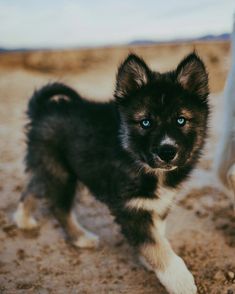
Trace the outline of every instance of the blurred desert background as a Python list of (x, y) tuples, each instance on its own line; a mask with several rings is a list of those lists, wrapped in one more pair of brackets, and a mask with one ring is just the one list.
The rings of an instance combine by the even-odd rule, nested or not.
[(84, 190), (78, 206), (79, 219), (82, 224), (100, 236), (102, 245), (96, 250), (78, 250), (67, 243), (64, 239), (64, 234), (55, 219), (51, 216), (45, 203), (40, 202), (35, 214), (40, 222), (40, 229), (32, 232), (19, 231), (12, 222), (12, 214), (15, 209), (26, 180), (24, 173), (23, 159), (25, 148), (24, 126), (26, 122), (25, 112), (28, 100), (34, 90), (49, 82), (58, 81), (67, 83), (88, 99), (103, 100), (112, 99), (117, 67), (129, 52), (133, 52), (143, 57), (152, 69), (160, 72), (173, 69), (184, 56), (195, 49), (205, 62), (209, 71), (211, 92), (210, 99), (212, 112), (210, 124), (210, 134), (204, 154), (197, 170), (193, 173), (190, 181), (183, 186), (181, 194), (177, 196), (177, 202), (168, 220), (168, 234), (172, 244), (177, 253), (184, 258), (195, 277), (200, 294), (235, 294), (235, 219), (232, 206), (232, 199), (222, 191), (211, 172), (217, 142), (220, 138), (223, 112), (223, 90), (230, 63), (230, 41), (204, 41), (198, 42), (172, 43), (143, 46), (122, 46), (72, 50), (9, 52), (0, 54), (0, 203), (0, 293), (88, 293), (126, 293), (135, 294), (166, 293), (157, 280), (154, 274), (146, 271), (140, 264), (135, 253), (120, 233), (106, 207), (93, 199), (89, 192)]
[(228, 72), (231, 65), (230, 42), (234, 4), (234, 0), (202, 0), (194, 1), (182, 0), (162, 1), (155, 0), (141, 1), (129, 0), (121, 1), (99, 0), (48, 0), (34, 1), (0, 0), (0, 294), (167, 294), (154, 275), (142, 267), (134, 251), (127, 243), (106, 207), (95, 200), (86, 189), (78, 196), (77, 206), (79, 221), (90, 230), (100, 236), (101, 244), (97, 250), (79, 250), (68, 243), (61, 228), (50, 212), (46, 203), (40, 200), (35, 214), (40, 224), (39, 229), (30, 232), (18, 230), (13, 223), (12, 218), (26, 181), (23, 160), (25, 152), (25, 142), (24, 127), (27, 122), (25, 113), (28, 101), (34, 90), (48, 83), (57, 81), (65, 83), (73, 87), (83, 96), (96, 101), (103, 101), (113, 99), (117, 67), (129, 52), (133, 52), (143, 57), (153, 70), (161, 72), (174, 69), (183, 57), (195, 49), (206, 64), (209, 73), (211, 114), (209, 136), (202, 159), (188, 182), (184, 184), (168, 219), (167, 234), (176, 252), (183, 258), (194, 275), (199, 294), (235, 294), (235, 220), (232, 197), (223, 188), (213, 175), (212, 168), (217, 146), (223, 132), (224, 102), (223, 90)]

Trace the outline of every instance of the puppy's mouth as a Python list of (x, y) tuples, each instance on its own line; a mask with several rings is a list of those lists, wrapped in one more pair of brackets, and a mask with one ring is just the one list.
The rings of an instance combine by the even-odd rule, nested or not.
[(145, 156), (145, 162), (153, 169), (157, 169), (163, 171), (170, 171), (174, 170), (178, 168), (178, 165), (176, 163), (176, 159), (170, 162), (165, 162), (161, 160), (158, 156), (153, 155), (146, 158)]
[(152, 168), (164, 171), (171, 171), (177, 169), (178, 167), (177, 165), (168, 163), (164, 164), (156, 162), (152, 167)]
[(169, 166), (171, 165), (163, 167), (158, 167), (157, 169), (164, 171), (171, 171), (177, 169), (177, 166)]

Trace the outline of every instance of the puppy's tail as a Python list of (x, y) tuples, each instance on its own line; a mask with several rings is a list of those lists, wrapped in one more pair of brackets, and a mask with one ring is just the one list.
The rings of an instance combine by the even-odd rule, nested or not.
[(53, 84), (48, 84), (40, 89), (35, 91), (30, 100), (28, 105), (28, 109), (27, 113), (29, 117), (29, 118), (33, 119), (37, 118), (43, 114), (49, 106), (57, 104), (57, 106), (60, 102), (60, 100), (58, 101), (52, 98), (58, 95), (59, 96), (65, 96), (65, 99), (63, 99), (63, 103), (64, 101), (73, 102), (77, 102), (82, 100), (82, 99), (75, 90), (61, 83), (51, 83)]

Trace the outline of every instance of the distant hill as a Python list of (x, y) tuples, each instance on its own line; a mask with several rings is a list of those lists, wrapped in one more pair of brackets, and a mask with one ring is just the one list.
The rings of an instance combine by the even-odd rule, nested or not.
[(223, 33), (225, 34), (215, 35), (206, 35), (199, 38), (196, 40), (203, 40), (210, 41), (210, 40), (214, 41), (221, 40), (223, 41), (230, 40), (231, 34), (227, 33)]
[[(137, 45), (151, 45), (156, 44), (177, 43), (185, 42), (202, 41), (223, 41), (230, 40), (231, 33), (224, 33), (223, 34), (217, 35), (213, 35), (211, 34), (195, 38), (181, 38), (164, 41), (159, 40), (141, 39), (134, 40), (126, 44), (121, 44), (124, 45), (129, 45), (133, 46)], [(10, 49), (2, 47), (0, 47), (0, 54), (6, 52), (21, 52), (34, 51), (41, 50), (39, 51), (47, 50), (45, 51), (52, 50), (60, 50), (57, 48), (29, 48), (20, 48)], [(71, 48), (63, 48), (66, 49), (72, 49), (91, 48), (89, 47), (95, 48), (95, 46), (86, 47), (82, 46), (75, 46)], [(108, 45), (112, 47), (112, 44)]]
[(12, 49), (0, 47), (0, 53), (9, 52), (19, 52), (30, 51), (34, 51), (39, 50), (35, 48), (35, 49), (20, 48), (18, 48)]
[(7, 49), (1, 48), (0, 49), (0, 53), (8, 51)]
[(224, 33), (223, 34), (217, 35), (212, 35), (212, 34), (194, 38), (182, 38), (164, 41), (156, 40), (150, 40), (144, 39), (134, 40), (127, 44), (130, 45), (149, 45), (153, 44), (172, 43), (188, 42), (197, 41), (223, 41), (230, 40), (231, 33)]

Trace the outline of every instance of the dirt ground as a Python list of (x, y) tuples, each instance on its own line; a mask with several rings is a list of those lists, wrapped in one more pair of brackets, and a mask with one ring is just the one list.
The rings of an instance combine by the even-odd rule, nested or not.
[(23, 160), (25, 147), (23, 127), (26, 121), (24, 114), (28, 99), (35, 88), (51, 81), (62, 81), (74, 87), (85, 96), (100, 100), (112, 97), (116, 68), (127, 52), (131, 50), (142, 55), (155, 70), (163, 71), (174, 67), (185, 54), (196, 48), (207, 64), (210, 76), (212, 114), (210, 134), (204, 155), (197, 169), (192, 175), (191, 180), (185, 184), (177, 198), (177, 202), (168, 219), (168, 234), (175, 251), (184, 258), (195, 277), (200, 294), (235, 294), (235, 218), (232, 206), (232, 199), (223, 192), (211, 171), (216, 145), (221, 133), (221, 123), (223, 112), (223, 100), (222, 91), (229, 66), (229, 43), (163, 45), (134, 48), (111, 48), (76, 51), (54, 52), (15, 53), (0, 55), (0, 293), (89, 293), (113, 293), (148, 294), (152, 293), (165, 294), (166, 292), (159, 283), (153, 273), (148, 272), (141, 266), (135, 253), (120, 233), (106, 207), (92, 198), (88, 191), (84, 191), (81, 202), (78, 206), (79, 221), (86, 227), (100, 236), (102, 245), (96, 250), (78, 250), (65, 241), (63, 232), (57, 222), (50, 214), (45, 203), (40, 202), (36, 214), (40, 222), (40, 229), (32, 232), (19, 231), (12, 222), (12, 216), (25, 183)]

